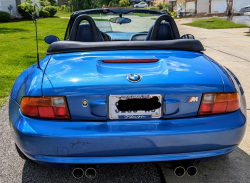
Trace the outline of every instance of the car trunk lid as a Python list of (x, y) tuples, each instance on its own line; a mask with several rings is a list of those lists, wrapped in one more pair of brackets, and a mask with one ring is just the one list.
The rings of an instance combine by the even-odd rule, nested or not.
[[(166, 118), (170, 118), (194, 116), (197, 114), (202, 94), (205, 92), (223, 92), (223, 82), (213, 65), (204, 57), (203, 53), (182, 51), (169, 51), (157, 50), (137, 51), (111, 51), (85, 52), (60, 54), (52, 55), (51, 59), (46, 69), (43, 85), (43, 94), (46, 96), (66, 96), (68, 103), (72, 119), (104, 120), (109, 119), (109, 108), (108, 104), (110, 95), (123, 95), (160, 94), (162, 99), (162, 117)], [(111, 60), (114, 59), (160, 59), (156, 62), (136, 63), (106, 63), (101, 60)], [(130, 74), (139, 74), (142, 78), (140, 82), (135, 83), (128, 81), (127, 76)], [(82, 102), (87, 102), (86, 106)]]

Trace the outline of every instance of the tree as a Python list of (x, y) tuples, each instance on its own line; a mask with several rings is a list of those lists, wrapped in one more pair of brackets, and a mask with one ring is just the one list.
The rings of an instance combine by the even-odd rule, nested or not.
[(119, 2), (119, 6), (122, 7), (126, 7), (130, 5), (130, 1), (128, 0), (120, 0)]
[(39, 2), (41, 6), (45, 7), (46, 6), (50, 6), (52, 4), (47, 0), (40, 0)]
[(56, 0), (47, 0), (50, 2), (51, 6), (57, 6), (58, 4)]
[(24, 0), (24, 3), (20, 4), (19, 6), (22, 10), (30, 15), (30, 17), (36, 16), (37, 12), (39, 12), (39, 8), (37, 4), (35, 3), (33, 6), (33, 1), (31, 0)]

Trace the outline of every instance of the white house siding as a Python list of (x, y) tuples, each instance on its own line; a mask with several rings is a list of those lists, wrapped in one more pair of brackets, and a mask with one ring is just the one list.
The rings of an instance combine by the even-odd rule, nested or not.
[(198, 0), (197, 3), (197, 13), (209, 13), (209, 0)]
[(250, 5), (250, 0), (234, 0), (233, 3), (233, 5), (234, 13), (238, 13), (241, 9), (242, 8), (246, 7), (244, 6)]
[(211, 7), (211, 13), (224, 13), (226, 11), (227, 7), (227, 0), (212, 0)]
[(191, 2), (187, 2), (186, 5), (186, 12), (195, 12), (195, 1)]
[(17, 11), (16, 0), (0, 0), (0, 11), (4, 11), (10, 13), (11, 13), (9, 9), (8, 8), (10, 5), (13, 6), (12, 12), (12, 16), (16, 16), (17, 15)]
[[(41, 0), (31, 0), (34, 2), (32, 3), (37, 3), (38, 6), (40, 6), (39, 1)], [(25, 2), (23, 1), (25, 0), (21, 0), (21, 3)]]

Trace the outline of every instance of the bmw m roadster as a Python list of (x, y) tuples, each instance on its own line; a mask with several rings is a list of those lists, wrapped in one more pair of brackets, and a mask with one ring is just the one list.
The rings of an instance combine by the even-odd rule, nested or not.
[[(246, 103), (242, 86), (236, 76), (229, 70), (204, 54), (204, 48), (200, 41), (195, 39), (193, 35), (188, 34), (181, 36), (174, 20), (169, 14), (160, 11), (145, 9), (94, 9), (75, 12), (71, 15), (64, 40), (60, 41), (56, 36), (49, 35), (44, 39), (49, 45), (46, 57), (24, 71), (17, 79), (13, 87), (9, 103), (9, 115), (17, 150), (21, 157), (43, 163), (53, 163), (74, 166), (119, 163), (160, 162), (190, 162), (190, 166), (194, 163), (230, 153), (239, 145), (244, 135), (246, 126)], [(183, 166), (177, 166), (174, 171), (179, 177), (188, 170), (183, 170)], [(101, 18), (92, 19), (91, 14), (106, 14)], [(197, 170), (193, 169), (189, 174), (193, 176)], [(146, 13), (150, 16), (139, 16)]]

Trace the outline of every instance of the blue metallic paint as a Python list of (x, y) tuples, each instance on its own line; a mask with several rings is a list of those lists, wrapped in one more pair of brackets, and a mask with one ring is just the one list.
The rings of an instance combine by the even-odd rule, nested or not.
[[(146, 162), (148, 161), (147, 156), (151, 155), (156, 158), (159, 154), (159, 160), (164, 157), (164, 160), (172, 160), (172, 156), (163, 156), (163, 154), (177, 154), (175, 156), (182, 159), (182, 153), (186, 153), (194, 158), (205, 157), (222, 154), (223, 149), (231, 148), (238, 145), (242, 139), (246, 128), (245, 118), (239, 110), (232, 113), (221, 115), (176, 119), (162, 120), (164, 119), (150, 120), (128, 120), (122, 121), (116, 120), (112, 121), (98, 122), (85, 121), (84, 123), (75, 121), (64, 121), (42, 120), (25, 117), (20, 113), (18, 104), (11, 99), (10, 102), (10, 120), (15, 130), (14, 135), (16, 143), (23, 152), (37, 160), (44, 160), (48, 159), (68, 163), (76, 163), (72, 157), (80, 157), (76, 160), (81, 160), (82, 164), (91, 162), (85, 157), (89, 157), (94, 161), (91, 163), (101, 163), (105, 161), (103, 157), (109, 157), (111, 160), (113, 156), (123, 156), (120, 160), (115, 159), (110, 161), (119, 162), (136, 162), (135, 157), (140, 156)], [(58, 156), (58, 148), (67, 148), (67, 158), (61, 157), (48, 157), (51, 156)], [(123, 158), (128, 155), (128, 159)], [(210, 153), (203, 151), (212, 151)]]
[[(45, 57), (41, 62), (41, 69), (37, 68), (35, 64), (22, 73), (14, 84), (9, 105), (10, 119), (15, 141), (21, 150), (31, 159), (44, 162), (74, 164), (79, 163), (118, 163), (164, 161), (203, 158), (222, 155), (230, 152), (239, 145), (245, 132), (246, 124), (246, 109), (244, 93), (240, 89), (240, 84), (235, 76), (230, 75), (227, 70), (203, 54), (199, 53), (179, 51), (167, 51), (155, 50), (153, 51), (114, 51), (59, 54)], [(169, 119), (135, 120), (108, 120), (108, 95), (113, 94), (162, 94), (165, 107), (163, 107), (164, 117)], [(25, 117), (21, 114), (19, 104), (22, 96), (43, 96), (66, 96), (72, 118), (72, 120), (43, 120)], [(239, 91), (242, 106), (238, 111), (226, 114), (196, 117), (203, 92), (222, 92), (228, 92)], [(102, 63), (101, 59), (115, 59), (118, 58), (160, 58), (159, 62), (155, 63), (135, 64), (110, 64)], [(141, 82), (135, 84), (126, 80), (126, 76), (132, 73), (142, 74), (143, 78)], [(199, 96), (198, 102), (184, 103), (187, 96)], [(82, 108), (82, 99), (87, 99), (89, 103), (88, 107)], [(43, 73), (47, 64), (46, 72)]]
[[(153, 50), (142, 51), (100, 51), (84, 53), (78, 53), (56, 54), (52, 56), (45, 72), (50, 82), (43, 83), (43, 92), (44, 96), (54, 96), (59, 95), (67, 97), (72, 119), (79, 120), (83, 119), (94, 120), (104, 120), (109, 117), (105, 115), (100, 116), (92, 114), (96, 113), (90, 106), (83, 108), (81, 102), (84, 98), (90, 102), (97, 100), (102, 100), (109, 104), (107, 97), (111, 94), (119, 95), (120, 94), (160, 94), (166, 98), (174, 98), (180, 101), (179, 108), (179, 112), (171, 114), (166, 111), (166, 118), (184, 117), (191, 116), (196, 116), (201, 98), (203, 92), (223, 92), (223, 84), (220, 76), (211, 63), (206, 59), (202, 53), (189, 52), (183, 51), (171, 51)], [(116, 59), (119, 58), (127, 59), (134, 58), (158, 58), (159, 62), (149, 63), (103, 63), (101, 59)], [(140, 74), (143, 78), (139, 83), (130, 83), (126, 78), (131, 73)], [(183, 102), (187, 96), (198, 96), (200, 101), (188, 104)]]
[(40, 67), (42, 68), (37, 68), (37, 64), (34, 64), (25, 70), (16, 80), (13, 86), (11, 94), (11, 98), (20, 103), (23, 96), (42, 96), (42, 94), (41, 85), (44, 71), (47, 64), (51, 56), (49, 55), (48, 55), (40, 61)]

